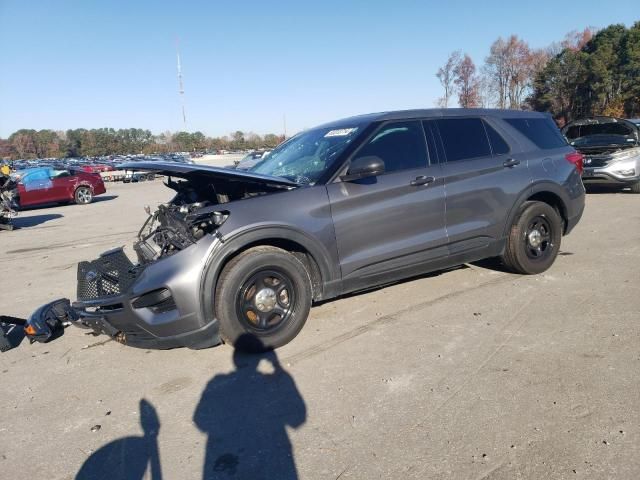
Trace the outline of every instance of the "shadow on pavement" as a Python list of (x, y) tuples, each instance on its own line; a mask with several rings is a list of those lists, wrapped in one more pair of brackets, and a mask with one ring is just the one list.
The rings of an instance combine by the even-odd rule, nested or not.
[[(133, 436), (125, 437), (112, 441), (95, 452), (84, 462), (77, 475), (75, 480), (140, 480), (147, 477), (153, 480), (161, 480), (162, 476), (157, 439), (160, 426), (160, 422), (155, 409), (151, 403), (143, 398), (140, 402), (140, 423), (144, 434), (140, 436)], [(144, 477), (148, 467), (150, 471), (150, 476)]]
[(25, 217), (19, 216), (13, 219), (13, 224), (15, 229), (28, 228), (40, 225), (46, 222), (64, 217), (60, 214), (44, 214), (42, 215), (36, 215)]
[(94, 197), (92, 203), (99, 203), (101, 202), (113, 200), (118, 198), (118, 195), (102, 195)]
[(585, 184), (585, 189), (587, 194), (608, 194), (623, 193), (627, 193), (631, 194), (632, 193), (629, 189), (622, 186), (616, 186), (593, 184)]
[[(207, 480), (228, 478), (293, 480), (298, 478), (292, 447), (285, 427), (298, 428), (306, 421), (306, 407), (292, 377), (282, 368), (275, 351), (257, 355), (245, 354), (236, 349), (233, 357), (235, 368), (233, 372), (214, 376), (206, 387), (194, 414), (194, 421), (198, 428), (208, 435), (202, 479)], [(263, 373), (257, 369), (262, 359), (268, 363), (272, 372)], [(255, 341), (254, 337), (249, 335), (240, 338), (238, 342)]]

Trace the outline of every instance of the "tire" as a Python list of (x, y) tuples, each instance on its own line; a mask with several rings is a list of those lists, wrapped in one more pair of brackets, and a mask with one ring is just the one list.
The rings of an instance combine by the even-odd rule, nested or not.
[(236, 349), (251, 352), (259, 352), (278, 348), (290, 342), (300, 332), (308, 317), (312, 301), (312, 293), (310, 277), (303, 263), (299, 259), (282, 249), (269, 246), (258, 246), (243, 252), (234, 258), (223, 268), (216, 287), (214, 304), (216, 316), (220, 323), (220, 335), (224, 342), (234, 345)]
[(632, 193), (636, 194), (640, 194), (640, 181), (638, 181), (630, 186), (630, 189)]
[(502, 260), (509, 269), (515, 273), (524, 274), (536, 274), (546, 271), (554, 262), (560, 249), (563, 223), (561, 217), (555, 209), (546, 203), (534, 201), (524, 203), (510, 230), (505, 251)]
[(74, 199), (76, 204), (81, 205), (85, 205), (91, 203), (93, 199), (93, 194), (90, 188), (85, 186), (81, 186), (76, 189), (74, 193)]

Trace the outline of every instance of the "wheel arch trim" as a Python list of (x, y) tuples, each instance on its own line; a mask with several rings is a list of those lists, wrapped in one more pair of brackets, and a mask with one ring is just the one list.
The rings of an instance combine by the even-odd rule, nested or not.
[(558, 208), (563, 224), (563, 234), (566, 233), (568, 214), (567, 204), (568, 200), (560, 185), (547, 181), (541, 181), (533, 184), (519, 195), (518, 199), (513, 205), (507, 217), (503, 232), (504, 237), (508, 236), (510, 229), (514, 222), (524, 203), (528, 201), (541, 201), (550, 205)]

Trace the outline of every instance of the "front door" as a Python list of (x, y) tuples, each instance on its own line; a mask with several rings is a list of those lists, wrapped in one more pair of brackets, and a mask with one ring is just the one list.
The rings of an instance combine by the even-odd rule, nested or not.
[(443, 182), (438, 164), (430, 164), (427, 152), (423, 128), (419, 120), (384, 123), (351, 158), (373, 156), (381, 158), (385, 165), (385, 172), (377, 176), (348, 182), (338, 180), (327, 187), (330, 202), (343, 281), (344, 291), (350, 291), (405, 277), (413, 273), (420, 273), (431, 261), (446, 257), (445, 204)]
[(40, 204), (47, 203), (52, 201), (52, 183), (48, 169), (39, 169), (27, 173), (20, 180), (18, 184), (19, 202), (21, 207)]

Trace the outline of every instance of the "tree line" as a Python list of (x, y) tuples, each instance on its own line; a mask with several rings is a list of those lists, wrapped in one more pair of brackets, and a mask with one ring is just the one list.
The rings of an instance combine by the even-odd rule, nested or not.
[(13, 133), (6, 139), (0, 139), (0, 158), (17, 159), (43, 158), (84, 157), (131, 154), (145, 154), (179, 152), (197, 152), (215, 150), (233, 150), (273, 148), (285, 138), (275, 134), (258, 135), (252, 132), (237, 131), (227, 136), (217, 137), (209, 137), (200, 132), (165, 132), (155, 136), (148, 130), (133, 128), (116, 130), (112, 128), (84, 129), (80, 128), (65, 131), (22, 129)]
[(578, 118), (597, 115), (628, 117), (640, 116), (640, 21), (628, 29), (623, 25), (613, 25), (598, 31), (591, 28), (569, 33), (562, 42), (553, 44), (546, 49), (531, 49), (527, 42), (513, 35), (505, 39), (499, 38), (492, 44), (482, 66), (478, 69), (470, 56), (460, 51), (451, 52), (445, 64), (435, 73), (444, 91), (437, 104), (443, 108), (451, 107), (456, 99), (459, 106), (467, 108), (484, 107), (527, 109), (550, 112), (560, 125)]

